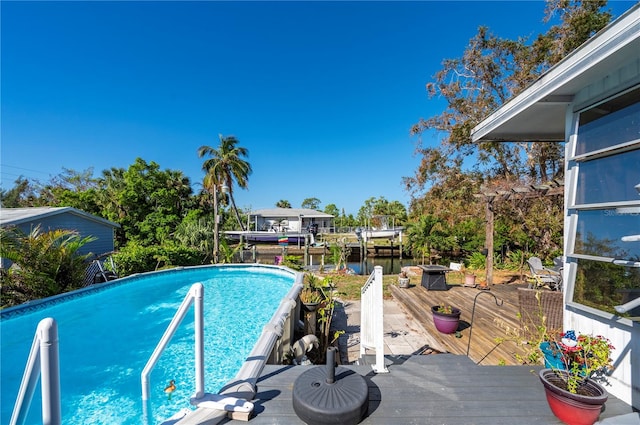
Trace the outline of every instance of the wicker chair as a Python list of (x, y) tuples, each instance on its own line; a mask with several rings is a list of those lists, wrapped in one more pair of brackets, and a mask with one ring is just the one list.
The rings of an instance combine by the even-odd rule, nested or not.
[[(535, 339), (539, 334), (538, 328), (542, 325), (546, 326), (547, 332), (554, 331), (562, 332), (563, 328), (563, 313), (564, 305), (562, 292), (546, 290), (539, 290), (524, 288), (518, 288), (521, 327), (522, 337), (528, 340)], [(536, 296), (539, 292), (539, 301)]]

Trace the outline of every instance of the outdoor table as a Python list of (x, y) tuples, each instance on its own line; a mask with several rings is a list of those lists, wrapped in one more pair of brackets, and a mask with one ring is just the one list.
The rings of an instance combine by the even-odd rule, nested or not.
[(453, 270), (447, 267), (439, 265), (421, 265), (417, 267), (422, 269), (423, 273), (422, 274), (421, 285), (428, 290), (448, 290), (449, 288), (446, 282), (446, 273)]

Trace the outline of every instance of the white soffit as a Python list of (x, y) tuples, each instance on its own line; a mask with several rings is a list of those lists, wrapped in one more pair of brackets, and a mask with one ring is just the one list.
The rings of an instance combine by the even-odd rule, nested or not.
[(640, 58), (640, 4), (639, 2), (617, 19), (549, 70), (523, 92), (509, 101), (476, 126), (472, 131), (472, 142), (491, 141), (564, 141), (566, 109), (580, 90), (597, 81), (601, 80), (614, 71)]

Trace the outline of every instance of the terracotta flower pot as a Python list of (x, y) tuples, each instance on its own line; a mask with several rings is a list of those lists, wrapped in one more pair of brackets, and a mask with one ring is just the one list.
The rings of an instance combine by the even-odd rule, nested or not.
[(466, 274), (465, 277), (465, 286), (475, 286), (476, 284), (476, 275), (472, 274)]
[(598, 420), (602, 407), (608, 398), (608, 393), (604, 388), (593, 380), (587, 379), (584, 384), (580, 386), (578, 394), (573, 394), (566, 390), (565, 379), (563, 379), (563, 373), (566, 377), (567, 371), (555, 371), (551, 369), (542, 369), (538, 375), (544, 387), (547, 400), (551, 409), (555, 416), (567, 425), (592, 425)]
[(439, 311), (440, 306), (432, 306), (431, 310), (433, 315), (434, 324), (437, 330), (442, 333), (449, 334), (456, 332), (457, 328), (458, 328), (461, 312), (458, 308), (452, 307), (452, 314), (444, 313)]

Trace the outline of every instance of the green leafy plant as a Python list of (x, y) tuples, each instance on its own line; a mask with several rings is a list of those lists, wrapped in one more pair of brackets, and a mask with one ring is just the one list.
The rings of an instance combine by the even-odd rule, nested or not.
[(440, 303), (440, 304), (438, 307), (437, 311), (443, 314), (452, 314), (453, 312), (453, 308), (451, 305), (443, 303)]
[(302, 260), (300, 256), (286, 255), (283, 260), (282, 265), (290, 268), (293, 270), (298, 271), (302, 271), (303, 269)]
[(2, 290), (1, 302), (3, 307), (19, 304), (30, 300), (42, 298), (58, 294), (79, 288), (83, 285), (84, 272), (87, 266), (86, 261), (92, 254), (81, 254), (80, 249), (86, 244), (96, 239), (92, 237), (82, 237), (76, 232), (62, 229), (43, 231), (40, 226), (36, 226), (29, 234), (25, 233), (18, 228), (6, 228), (0, 229), (0, 256), (14, 262), (10, 270), (3, 271), (1, 284)]
[(300, 294), (300, 298), (303, 303), (308, 304), (312, 304), (321, 302), (323, 299), (323, 297), (321, 293), (315, 290), (313, 290), (309, 288), (305, 288)]
[(481, 269), (485, 267), (486, 261), (486, 256), (479, 252), (474, 252), (468, 257), (466, 262), (467, 264), (467, 269), (474, 270)]
[(575, 394), (579, 392), (580, 386), (589, 378), (602, 379), (607, 370), (612, 366), (611, 353), (614, 348), (609, 339), (599, 335), (595, 336), (586, 334), (576, 334), (573, 330), (560, 334), (560, 341), (551, 341), (554, 353), (560, 354), (561, 359), (567, 373), (557, 373), (565, 381), (568, 391)]

